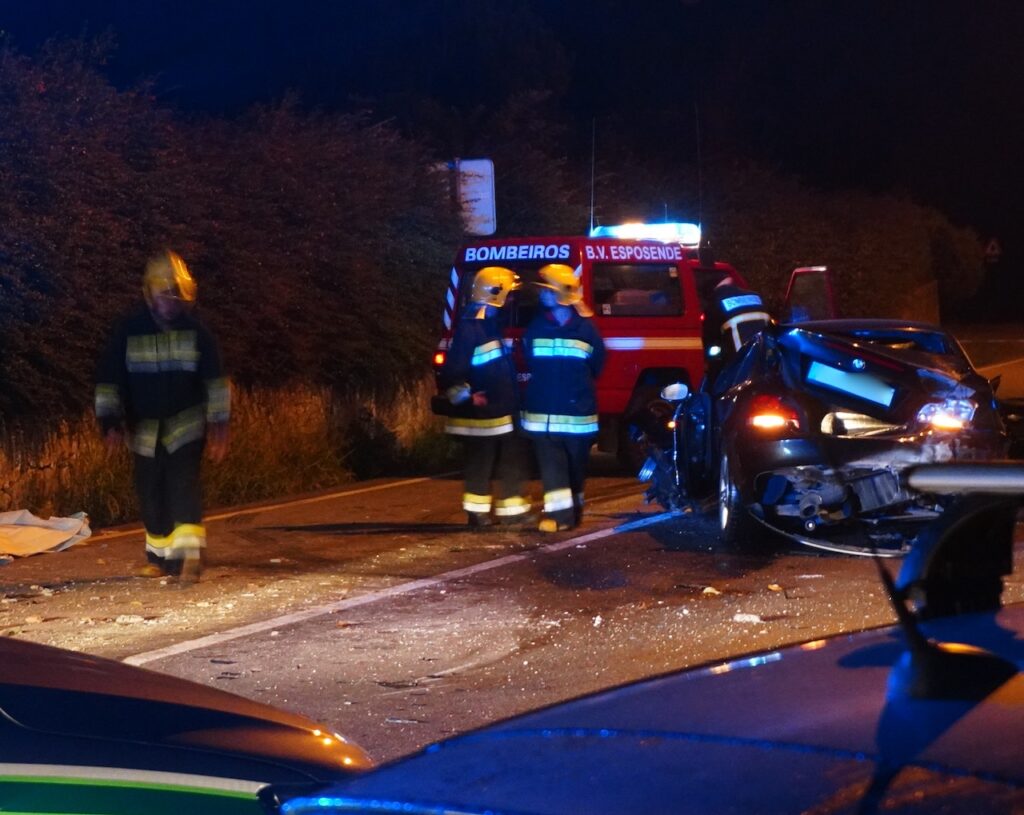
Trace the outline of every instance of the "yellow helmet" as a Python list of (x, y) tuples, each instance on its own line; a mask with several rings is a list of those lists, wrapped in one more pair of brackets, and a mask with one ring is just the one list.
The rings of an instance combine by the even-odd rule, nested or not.
[(146, 302), (151, 304), (154, 294), (162, 292), (169, 293), (186, 304), (192, 305), (196, 299), (197, 286), (184, 261), (178, 254), (170, 250), (165, 251), (149, 259), (146, 265), (143, 282), (143, 291)]
[(549, 289), (555, 292), (557, 304), (565, 306), (574, 306), (582, 316), (591, 316), (593, 312), (583, 303), (583, 294), (580, 280), (570, 266), (562, 264), (547, 264), (539, 269), (539, 277), (538, 286)]
[(470, 298), (473, 303), (478, 303), (499, 308), (503, 307), (510, 292), (520, 288), (521, 280), (517, 274), (508, 268), (493, 266), (488, 266), (479, 270), (474, 278)]

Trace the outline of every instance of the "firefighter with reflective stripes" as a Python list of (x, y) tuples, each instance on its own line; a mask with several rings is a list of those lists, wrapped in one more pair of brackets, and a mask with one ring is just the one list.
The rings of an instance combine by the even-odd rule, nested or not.
[(120, 322), (99, 362), (94, 409), (109, 451), (121, 448), (127, 442), (134, 458), (134, 481), (145, 529), (147, 565), (139, 571), (142, 576), (180, 575), (183, 582), (198, 580), (206, 538), (202, 517), (200, 471), (204, 448), (212, 459), (221, 460), (227, 452), (230, 389), (223, 372), (218, 347), (210, 331), (192, 314), (197, 287), (182, 258), (169, 250), (149, 260), (142, 283), (146, 306)]
[(584, 486), (591, 447), (599, 430), (595, 383), (604, 363), (604, 344), (590, 317), (592, 313), (583, 302), (580, 282), (571, 267), (560, 264), (549, 264), (539, 269), (540, 302), (542, 309), (527, 328), (523, 340), (529, 374), (522, 420), (523, 428), (533, 439), (544, 490), (544, 508), (539, 530), (553, 532), (575, 527), (581, 522), (584, 503)]
[[(451, 407), (446, 418), (446, 432), (460, 438), (464, 446), (464, 485), (463, 504), (470, 527), (477, 528), (491, 526), (495, 520), (504, 525), (519, 525), (528, 517), (530, 506), (521, 489), (528, 473), (529, 444), (518, 432), (519, 388), (515, 364), (510, 350), (503, 341), (498, 319), (499, 310), (505, 305), (509, 294), (521, 285), (515, 272), (503, 267), (484, 267), (476, 273), (471, 290), (470, 303), (458, 322), (440, 376), (439, 384)], [(492, 497), (492, 478), (500, 483), (500, 497)]]
[(712, 388), (719, 373), (734, 357), (744, 343), (772, 321), (758, 293), (739, 287), (731, 276), (726, 276), (718, 283), (713, 291), (713, 299), (706, 313), (702, 329), (706, 369), (706, 380)]

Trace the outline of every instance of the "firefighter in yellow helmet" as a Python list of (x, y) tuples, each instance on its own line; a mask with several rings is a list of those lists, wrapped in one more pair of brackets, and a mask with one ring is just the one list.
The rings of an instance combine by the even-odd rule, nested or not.
[(526, 329), (523, 340), (529, 374), (522, 416), (522, 428), (533, 440), (544, 491), (544, 507), (539, 529), (544, 532), (554, 532), (575, 527), (581, 523), (584, 503), (584, 487), (590, 451), (598, 430), (598, 414), (595, 383), (604, 363), (604, 344), (591, 319), (592, 311), (584, 302), (581, 282), (571, 267), (561, 264), (550, 264), (540, 268), (538, 281), (541, 310)]
[(146, 534), (147, 564), (138, 572), (143, 576), (180, 575), (182, 582), (193, 582), (199, 578), (206, 539), (202, 518), (200, 471), (204, 448), (210, 457), (219, 461), (227, 452), (230, 392), (214, 337), (193, 313), (197, 292), (196, 283), (179, 254), (168, 250), (151, 258), (144, 269), (143, 284), (144, 306), (118, 323), (99, 362), (94, 408), (108, 449), (115, 450), (127, 442), (134, 458), (134, 481)]
[[(464, 482), (463, 505), (470, 527), (481, 528), (495, 524), (520, 526), (528, 517), (530, 505), (522, 490), (528, 471), (529, 445), (518, 431), (519, 391), (516, 368), (510, 350), (504, 342), (498, 319), (499, 310), (506, 305), (509, 294), (520, 287), (519, 277), (511, 270), (503, 267), (489, 266), (479, 270), (474, 277), (468, 303), (456, 326), (438, 382), (447, 399), (446, 432), (461, 438), (464, 448)], [(500, 493), (496, 498), (492, 493), (492, 481), (498, 481)]]

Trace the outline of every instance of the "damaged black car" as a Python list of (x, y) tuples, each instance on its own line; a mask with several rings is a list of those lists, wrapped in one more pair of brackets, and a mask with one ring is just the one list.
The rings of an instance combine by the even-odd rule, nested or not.
[(914, 464), (1004, 459), (1010, 446), (991, 383), (976, 371), (954, 337), (936, 325), (887, 319), (834, 319), (768, 326), (748, 342), (716, 379), (692, 394), (685, 387), (667, 388), (664, 396), (676, 406), (670, 414), (651, 418), (645, 431), (652, 454), (640, 476), (652, 482), (647, 496), (672, 510), (712, 504), (724, 543), (749, 544), (770, 530), (810, 547), (855, 554), (902, 555), (923, 523), (943, 513), (944, 499), (910, 488), (903, 474)]

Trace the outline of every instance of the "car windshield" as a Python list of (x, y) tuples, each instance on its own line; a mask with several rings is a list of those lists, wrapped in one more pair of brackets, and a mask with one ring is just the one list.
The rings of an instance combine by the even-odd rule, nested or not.
[[(616, 264), (594, 263), (592, 273), (592, 291), (588, 294), (596, 313), (605, 317), (636, 317), (679, 316), (685, 311), (676, 265), (666, 264)], [(510, 294), (505, 306), (499, 313), (499, 320), (503, 329), (521, 329), (529, 324), (538, 309), (538, 288), (539, 270), (544, 263), (504, 264), (521, 278), (522, 286)], [(466, 267), (460, 289), (459, 312), (469, 304), (473, 277), (482, 266)]]

